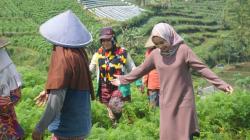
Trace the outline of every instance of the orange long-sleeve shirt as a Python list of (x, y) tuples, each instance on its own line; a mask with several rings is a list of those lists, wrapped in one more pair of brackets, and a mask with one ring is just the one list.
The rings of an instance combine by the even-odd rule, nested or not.
[[(160, 89), (160, 85), (158, 73), (155, 68), (154, 70), (150, 71), (147, 75), (143, 76), (143, 82), (145, 86), (149, 89)], [(149, 57), (147, 56), (154, 50), (152, 49), (147, 49), (146, 54), (145, 52), (145, 57)]]

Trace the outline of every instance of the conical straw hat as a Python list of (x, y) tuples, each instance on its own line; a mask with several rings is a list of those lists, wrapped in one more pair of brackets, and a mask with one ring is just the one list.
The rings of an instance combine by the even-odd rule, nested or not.
[(40, 26), (40, 32), (42, 36), (50, 42), (55, 45), (58, 45), (63, 47), (74, 48), (78, 48), (83, 47), (87, 45), (93, 41), (92, 36), (85, 26), (71, 10), (69, 10), (56, 16), (50, 19), (44, 23)]

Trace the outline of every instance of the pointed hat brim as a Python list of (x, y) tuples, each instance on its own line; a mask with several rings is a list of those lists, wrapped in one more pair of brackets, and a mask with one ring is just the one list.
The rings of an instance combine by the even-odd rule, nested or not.
[(152, 41), (152, 36), (150, 36), (147, 41), (144, 47), (147, 48), (151, 48), (155, 46), (155, 45)]
[(0, 48), (2, 48), (6, 46), (10, 43), (7, 39), (1, 38), (0, 39)]
[(92, 36), (85, 26), (83, 24), (74, 13), (70, 10), (67, 11), (62, 13), (50, 19), (41, 25), (39, 30), (41, 35), (47, 40), (52, 43), (52, 44), (70, 48), (78, 48), (86, 46), (92, 42), (93, 40)]

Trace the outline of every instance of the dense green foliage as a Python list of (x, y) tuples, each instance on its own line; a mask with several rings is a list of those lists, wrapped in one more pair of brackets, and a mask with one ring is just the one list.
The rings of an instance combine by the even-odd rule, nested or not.
[[(90, 13), (86, 11), (83, 11), (83, 7), (75, 1), (67, 0), (58, 1), (56, 0), (41, 0), (37, 1), (23, 0), (1, 0), (0, 3), (1, 7), (0, 18), (0, 36), (5, 36), (10, 38), (11, 43), (10, 48), (14, 47), (14, 50), (26, 51), (30, 52), (24, 54), (17, 52), (18, 55), (14, 55), (14, 59), (18, 59), (19, 64), (24, 64), (32, 66), (36, 65), (44, 70), (44, 65), (47, 65), (48, 56), (50, 55), (51, 45), (42, 38), (38, 32), (40, 24), (41, 24), (50, 18), (56, 15), (61, 12), (71, 9), (80, 19), (85, 24), (92, 34), (95, 39), (98, 34), (99, 29), (101, 28), (101, 24), (91, 17)], [(96, 38), (93, 43), (89, 47), (88, 51), (93, 52), (99, 42)], [(30, 60), (24, 57), (30, 57), (35, 56), (39, 57), (38, 62), (30, 64)], [(28, 60), (23, 63), (24, 60)]]
[[(51, 49), (51, 45), (44, 40), (38, 33), (39, 25), (51, 17), (59, 13), (68, 9), (72, 9), (87, 27), (93, 35), (94, 41), (87, 50), (90, 55), (99, 47), (98, 32), (102, 26), (110, 25), (114, 25), (118, 36), (119, 43), (129, 49), (132, 57), (138, 65), (144, 60), (144, 45), (149, 35), (154, 24), (161, 22), (167, 22), (173, 25), (176, 30), (184, 39), (187, 44), (210, 66), (220, 63), (227, 63), (245, 61), (249, 60), (250, 50), (249, 44), (250, 32), (249, 28), (250, 22), (249, 0), (215, 0), (211, 1), (207, 0), (194, 0), (190, 1), (178, 0), (171, 0), (171, 5), (162, 5), (163, 0), (151, 0), (151, 5), (146, 5), (146, 11), (141, 15), (125, 22), (103, 21), (96, 18), (87, 11), (83, 10), (82, 6), (75, 1), (71, 0), (0, 0), (0, 36), (4, 36), (10, 39), (11, 43), (8, 50), (19, 71), (22, 75), (24, 83), (22, 89), (22, 99), (16, 108), (17, 115), (20, 122), (26, 133), (26, 139), (30, 140), (32, 131), (41, 116), (44, 109), (36, 106), (33, 100), (43, 89), (46, 78)], [(239, 88), (231, 95), (226, 95), (219, 93), (200, 97), (196, 96), (196, 102), (201, 132), (201, 137), (196, 139), (222, 140), (226, 139), (231, 140), (239, 139), (240, 140), (250, 139), (250, 92), (248, 92), (250, 81), (249, 66), (246, 70), (239, 72), (233, 71), (229, 68), (224, 70), (215, 70), (225, 79)], [(132, 102), (125, 105), (124, 112), (120, 122), (115, 129), (111, 127), (111, 123), (108, 118), (106, 108), (97, 101), (92, 101), (92, 108), (93, 126), (92, 131), (88, 139), (99, 140), (155, 140), (159, 139), (159, 109), (153, 109), (149, 108), (147, 98), (145, 94), (142, 95), (133, 85)], [(203, 86), (208, 83), (198, 77), (194, 78), (194, 87)], [(50, 139), (50, 133), (46, 132), (45, 139)]]
[(249, 92), (236, 92), (232, 95), (216, 94), (212, 96), (200, 97), (197, 98), (197, 106), (199, 121), (201, 129), (201, 138), (216, 139), (250, 139), (249, 130), (250, 125), (249, 119), (250, 115), (248, 109), (249, 111)]
[[(135, 52), (133, 56), (138, 56), (137, 54), (144, 51), (143, 46), (152, 29), (153, 25), (159, 22), (166, 22), (171, 24), (184, 39), (187, 44), (194, 49), (194, 50), (209, 66), (213, 66), (219, 63), (226, 63), (248, 61), (250, 54), (249, 40), (250, 36), (250, 32), (248, 29), (250, 22), (249, 8), (250, 4), (249, 0), (242, 0), (238, 1), (234, 0), (217, 0), (213, 1), (203, 0), (192, 0), (188, 1), (180, 0), (157, 0), (149, 0), (148, 2), (154, 4), (145, 6), (150, 12), (138, 18), (132, 19), (129, 23), (129, 25), (136, 25), (126, 31), (126, 34), (133, 35), (135, 41), (126, 43), (126, 46)], [(166, 7), (162, 7), (162, 3), (171, 1), (171, 6)], [(143, 60), (139, 58), (135, 61), (139, 63)], [(132, 38), (127, 35), (127, 39)], [(123, 35), (121, 39), (125, 39)]]

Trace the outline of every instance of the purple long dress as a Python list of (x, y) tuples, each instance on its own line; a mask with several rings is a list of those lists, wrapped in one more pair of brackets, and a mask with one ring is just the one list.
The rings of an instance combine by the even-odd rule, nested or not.
[(190, 68), (194, 69), (207, 79), (207, 80), (218, 88), (225, 91), (225, 88), (229, 85), (217, 77), (205, 64), (203, 64), (188, 46), (184, 44), (181, 44), (176, 52), (176, 54), (171, 56), (162, 56), (159, 49), (154, 50), (151, 54), (145, 61), (145, 62), (138, 67), (130, 73), (128, 75), (122, 76), (119, 78), (122, 84), (126, 84), (130, 82), (134, 81), (139, 78), (146, 74), (154, 68), (158, 71), (160, 79), (160, 93), (159, 97), (160, 105), (160, 140), (188, 140), (190, 136), (195, 134), (199, 135), (199, 130), (197, 117), (195, 105), (195, 101), (192, 82), (190, 71), (189, 72)]

